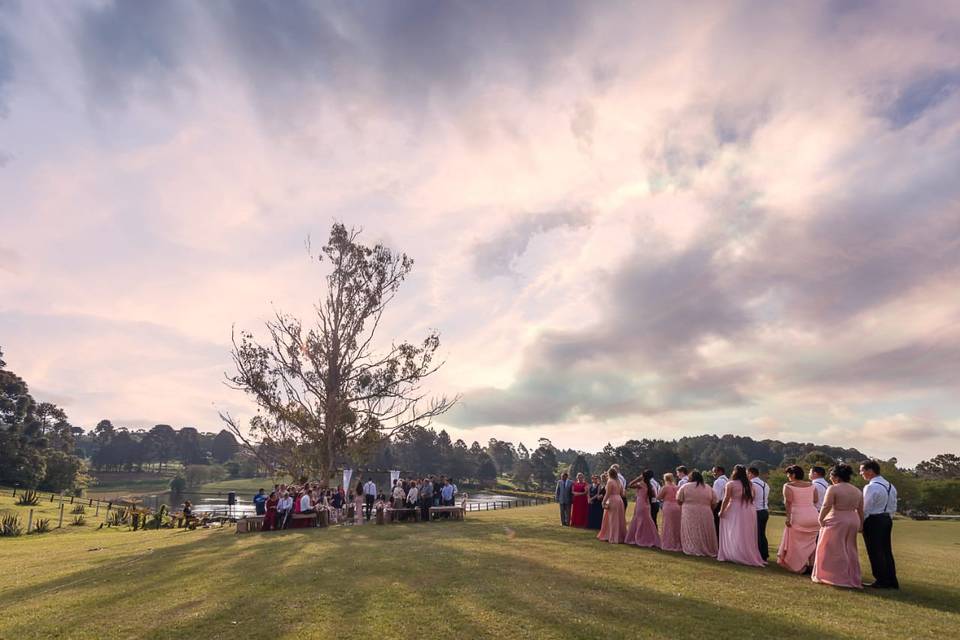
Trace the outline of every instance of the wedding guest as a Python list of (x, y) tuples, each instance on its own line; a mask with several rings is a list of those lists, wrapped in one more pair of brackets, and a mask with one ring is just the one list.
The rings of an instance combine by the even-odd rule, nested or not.
[(624, 503), (622, 495), (623, 489), (618, 477), (617, 469), (613, 465), (608, 472), (608, 479), (605, 488), (605, 496), (603, 504), (604, 512), (602, 519), (601, 529), (597, 537), (600, 540), (616, 544), (623, 543), (626, 535), (626, 525)]
[(572, 500), (570, 520), (570, 525), (574, 527), (585, 528), (588, 522), (588, 486), (585, 481), (585, 477), (583, 473), (578, 473), (572, 487)]
[(265, 530), (272, 530), (277, 528), (277, 513), (279, 501), (276, 491), (272, 491), (264, 504), (264, 517), (262, 529)]
[(854, 471), (849, 465), (841, 464), (833, 467), (830, 474), (831, 485), (825, 493), (823, 505), (819, 513), (820, 533), (818, 539), (812, 576), (814, 582), (852, 588), (862, 588), (861, 573), (857, 543), (858, 534), (863, 528), (864, 503), (862, 492), (849, 483)]
[(689, 481), (678, 491), (677, 500), (681, 507), (681, 544), (683, 552), (688, 555), (713, 557), (717, 555), (718, 539), (714, 523), (713, 508), (716, 501), (715, 495), (711, 487), (705, 484), (701, 472), (696, 469), (689, 474)]
[(284, 491), (278, 503), (277, 518), (278, 528), (286, 528), (290, 516), (294, 508), (294, 498), (286, 491)]
[[(435, 506), (434, 501), (435, 488), (433, 481), (433, 476), (428, 476), (421, 484), (419, 488), (419, 496), (421, 511), (421, 520), (427, 523), (430, 519), (430, 507)], [(437, 497), (439, 501), (439, 491), (436, 491)]]
[(563, 472), (560, 479), (557, 483), (555, 490), (555, 499), (559, 506), (561, 525), (565, 527), (569, 525), (571, 503), (572, 501), (572, 488), (573, 484), (569, 479), (568, 472)]
[(785, 470), (789, 481), (782, 487), (786, 514), (785, 527), (778, 552), (778, 564), (790, 571), (798, 573), (811, 573), (820, 525), (815, 505), (816, 493), (812, 484), (804, 479), (804, 471), (799, 465), (792, 465)]
[(594, 474), (591, 478), (592, 481), (589, 490), (588, 499), (589, 507), (587, 528), (597, 530), (601, 529), (603, 514), (603, 509), (604, 489), (600, 482), (600, 477)]
[(689, 481), (688, 471), (687, 467), (681, 465), (676, 468), (677, 485), (678, 489), (684, 485)]
[(893, 517), (897, 510), (897, 492), (895, 487), (881, 475), (879, 462), (873, 460), (867, 460), (860, 464), (860, 475), (868, 482), (863, 489), (863, 510), (864, 514), (863, 533), (874, 581), (866, 587), (899, 589), (892, 549), (892, 535)]
[(756, 512), (757, 528), (757, 540), (759, 553), (765, 562), (769, 559), (769, 547), (766, 532), (769, 516), (768, 504), (769, 486), (760, 476), (759, 468), (753, 467), (747, 468), (747, 474), (753, 487), (754, 499), (754, 504)]
[(816, 492), (816, 501), (815, 505), (818, 513), (822, 506), (825, 493), (831, 484), (825, 479), (826, 471), (822, 466), (811, 466), (809, 473), (810, 479)]
[(611, 467), (617, 471), (617, 479), (620, 486), (620, 495), (624, 505), (625, 510), (628, 503), (627, 493), (626, 478), (621, 471), (619, 464), (615, 464)]
[(253, 503), (255, 507), (255, 514), (258, 516), (265, 516), (266, 512), (266, 508), (265, 504), (267, 500), (267, 496), (264, 489), (262, 487), (253, 498)]
[(363, 524), (363, 507), (365, 502), (364, 489), (364, 485), (362, 482), (358, 482), (353, 500), (354, 510), (354, 524)]
[(714, 481), (712, 487), (715, 496), (714, 511), (713, 510), (715, 529), (719, 538), (719, 512), (724, 496), (725, 486), (729, 480), (725, 474), (725, 468), (718, 465), (713, 467), (712, 472), (714, 476)]
[[(451, 479), (448, 478), (444, 480), (443, 485), (440, 490), (441, 502), (442, 506), (454, 506), (454, 486)], [(450, 512), (444, 512), (443, 515), (444, 519), (450, 519)]]
[(407, 498), (408, 493), (404, 488), (407, 484), (406, 480), (402, 483), (397, 481), (394, 486), (392, 493), (392, 503), (393, 509), (402, 509)]
[(667, 473), (663, 475), (664, 483), (658, 494), (658, 498), (662, 501), (662, 512), (664, 516), (663, 525), (663, 531), (661, 539), (661, 549), (668, 551), (682, 551), (681, 532), (681, 508), (677, 501), (677, 494), (679, 489), (674, 480), (673, 474)]
[(366, 520), (370, 520), (374, 503), (377, 496), (377, 488), (371, 477), (363, 486), (363, 492), (365, 508), (365, 516)]
[(304, 514), (311, 514), (316, 512), (312, 491), (305, 490), (300, 500), (300, 506), (299, 513)]
[(655, 524), (651, 516), (651, 502), (655, 495), (652, 484), (652, 472), (648, 469), (628, 484), (628, 487), (636, 489), (637, 497), (634, 513), (624, 539), (625, 543), (643, 547), (660, 548), (660, 537)]
[(658, 514), (661, 508), (661, 503), (658, 497), (661, 487), (660, 483), (656, 479), (651, 471), (651, 477), (649, 481), (654, 493), (654, 497), (650, 501), (651, 517), (655, 525), (657, 524), (657, 520)]
[(752, 566), (765, 566), (758, 549), (757, 518), (753, 495), (753, 486), (743, 465), (736, 464), (730, 480), (724, 487), (724, 499), (719, 512), (720, 522), (719, 542), (717, 560)]

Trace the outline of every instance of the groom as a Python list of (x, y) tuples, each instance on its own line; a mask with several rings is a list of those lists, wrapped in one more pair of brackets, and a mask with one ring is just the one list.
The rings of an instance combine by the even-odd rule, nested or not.
[(568, 472), (564, 472), (557, 484), (555, 492), (555, 498), (560, 507), (561, 526), (569, 526), (570, 518), (570, 513), (572, 501), (572, 488), (573, 484), (569, 479)]

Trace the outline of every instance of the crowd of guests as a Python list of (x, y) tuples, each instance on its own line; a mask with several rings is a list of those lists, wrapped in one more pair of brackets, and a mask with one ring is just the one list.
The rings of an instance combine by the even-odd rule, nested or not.
[[(581, 472), (573, 482), (565, 472), (555, 487), (562, 525), (600, 530), (597, 539), (612, 543), (624, 543), (753, 566), (765, 566), (770, 558), (767, 536), (769, 486), (758, 469), (737, 464), (728, 479), (724, 467), (713, 467), (713, 485), (706, 484), (702, 472), (681, 466), (673, 473), (664, 474), (661, 486), (650, 469), (628, 482), (615, 464), (603, 476), (593, 475), (589, 484)], [(899, 588), (891, 545), (892, 519), (897, 509), (897, 489), (880, 474), (879, 462), (868, 460), (861, 463), (859, 471), (866, 483), (862, 491), (850, 483), (854, 471), (848, 464), (838, 464), (827, 473), (823, 467), (811, 466), (808, 481), (804, 469), (794, 464), (786, 469), (788, 481), (782, 488), (786, 511), (785, 530), (775, 558), (779, 565), (792, 572), (811, 575), (812, 581), (842, 587)], [(863, 585), (856, 539), (862, 532), (875, 582)], [(626, 523), (627, 489), (636, 489), (636, 503), (630, 524)], [(663, 516), (661, 530), (657, 521), (660, 512)]]
[(285, 529), (295, 525), (294, 515), (312, 515), (326, 510), (330, 524), (352, 522), (357, 525), (369, 520), (377, 509), (386, 508), (410, 514), (411, 510), (420, 509), (420, 520), (430, 520), (430, 508), (436, 506), (453, 506), (459, 490), (451, 478), (431, 475), (423, 478), (395, 480), (389, 495), (379, 493), (376, 483), (371, 479), (358, 481), (354, 489), (347, 492), (341, 484), (335, 489), (322, 487), (319, 482), (305, 482), (298, 484), (276, 484), (268, 495), (263, 488), (252, 498), (256, 514), (264, 518), (262, 530)]

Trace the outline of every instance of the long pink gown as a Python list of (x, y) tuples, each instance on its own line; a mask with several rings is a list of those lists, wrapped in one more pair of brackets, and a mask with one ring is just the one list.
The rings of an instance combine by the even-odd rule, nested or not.
[(814, 502), (815, 486), (798, 487), (787, 484), (783, 488), (785, 504), (787, 500), (792, 501), (791, 526), (785, 528), (778, 552), (778, 564), (792, 572), (801, 573), (812, 564), (817, 544), (817, 537), (820, 530), (817, 510)]
[(661, 509), (663, 516), (663, 531), (661, 541), (661, 549), (668, 551), (682, 551), (681, 532), (681, 508), (676, 499), (679, 488), (675, 485), (668, 484), (663, 487), (662, 494), (663, 505)]
[(688, 555), (716, 557), (717, 553), (717, 535), (714, 525), (712, 506), (714, 499), (714, 494), (712, 488), (706, 484), (700, 485), (694, 482), (688, 482), (678, 491), (678, 501), (682, 504), (681, 515), (681, 543), (683, 552)]
[(650, 503), (645, 484), (641, 484), (637, 489), (637, 498), (633, 516), (625, 537), (625, 543), (643, 547), (659, 548), (661, 543), (659, 534), (656, 525), (652, 519)]
[(720, 520), (718, 560), (751, 566), (765, 566), (765, 562), (760, 555), (758, 545), (756, 509), (752, 498), (746, 501), (743, 499), (744, 489), (739, 480), (726, 483), (725, 491), (730, 497), (730, 501)]
[(619, 544), (624, 542), (626, 533), (625, 507), (621, 494), (622, 490), (620, 484), (615, 479), (611, 479), (606, 483), (604, 504), (608, 505), (604, 512), (600, 531), (597, 536), (598, 540)]
[(815, 556), (812, 578), (814, 582), (828, 584), (841, 587), (862, 588), (862, 580), (857, 541), (861, 520), (857, 510), (862, 504), (862, 493), (855, 491), (838, 490), (839, 484), (828, 488), (824, 503), (832, 501), (833, 507), (825, 519), (821, 528)]

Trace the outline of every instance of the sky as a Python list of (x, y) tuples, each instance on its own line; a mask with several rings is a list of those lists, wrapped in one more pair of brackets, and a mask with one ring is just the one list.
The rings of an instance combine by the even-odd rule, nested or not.
[(910, 465), (960, 445), (960, 4), (938, 2), (361, 2), (0, 1), (0, 343), (9, 367), (27, 380), (35, 397), (63, 405), (74, 423), (88, 428), (104, 417), (131, 429), (161, 423), (219, 431), (218, 410), (249, 418), (253, 408), (240, 392), (227, 388), (231, 326), (257, 333), (275, 309), (306, 317), (323, 291), (323, 269), (308, 258), (304, 242), (323, 243), (334, 220), (363, 229), (362, 239), (407, 253), (416, 264), (380, 327), (381, 346), (439, 329), (444, 366), (427, 386), (433, 393), (462, 394), (459, 405), (434, 425), (470, 442), (494, 437), (531, 444), (544, 435), (558, 445), (596, 452), (608, 442), (714, 433), (849, 446)]

